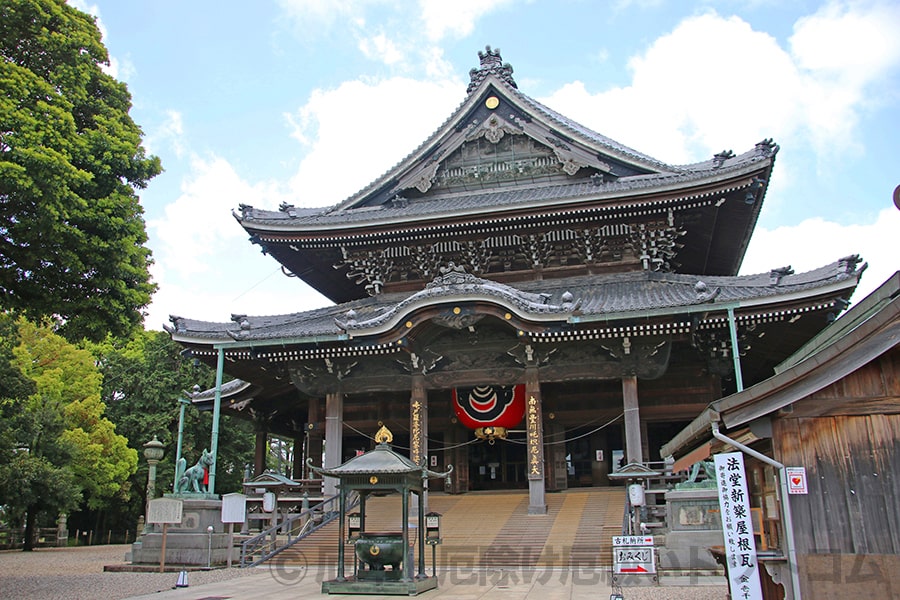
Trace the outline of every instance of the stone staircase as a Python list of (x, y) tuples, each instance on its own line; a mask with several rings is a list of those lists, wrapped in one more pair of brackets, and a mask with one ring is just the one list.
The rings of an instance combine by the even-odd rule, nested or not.
[[(612, 556), (611, 537), (621, 533), (625, 501), (625, 488), (583, 488), (547, 495), (548, 514), (544, 516), (527, 515), (528, 494), (521, 492), (470, 493), (456, 496), (439, 493), (430, 493), (428, 510), (441, 513), (442, 544), (437, 546), (437, 564), (441, 567), (488, 569), (533, 567), (550, 568), (594, 568), (611, 566)], [(279, 565), (336, 565), (338, 549), (338, 525), (336, 521), (274, 557)], [(368, 499), (366, 509), (366, 531), (399, 531), (400, 498), (396, 495)], [(348, 568), (352, 561), (352, 545), (345, 547)], [(431, 549), (426, 547), (426, 564), (431, 571)]]

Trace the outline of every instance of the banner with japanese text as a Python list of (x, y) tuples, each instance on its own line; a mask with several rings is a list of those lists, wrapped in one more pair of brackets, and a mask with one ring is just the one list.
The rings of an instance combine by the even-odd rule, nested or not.
[(715, 466), (728, 575), (731, 597), (735, 600), (762, 600), (755, 543), (746, 478), (742, 452), (715, 454)]

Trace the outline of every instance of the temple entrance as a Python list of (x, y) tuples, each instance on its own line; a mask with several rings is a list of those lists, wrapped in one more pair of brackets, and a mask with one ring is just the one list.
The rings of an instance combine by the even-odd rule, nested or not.
[(507, 440), (499, 440), (492, 444), (486, 441), (469, 446), (469, 490), (527, 489), (528, 483), (526, 476), (526, 448), (523, 437), (522, 441), (511, 438)]

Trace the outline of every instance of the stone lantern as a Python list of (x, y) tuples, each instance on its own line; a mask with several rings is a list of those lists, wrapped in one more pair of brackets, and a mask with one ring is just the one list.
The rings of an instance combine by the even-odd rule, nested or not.
[(151, 532), (152, 526), (148, 521), (149, 502), (153, 499), (155, 494), (156, 474), (157, 465), (164, 455), (164, 444), (154, 435), (153, 439), (143, 445), (144, 451), (144, 455), (149, 465), (147, 489), (146, 497), (147, 501), (145, 512), (145, 521), (143, 533), (146, 534)]

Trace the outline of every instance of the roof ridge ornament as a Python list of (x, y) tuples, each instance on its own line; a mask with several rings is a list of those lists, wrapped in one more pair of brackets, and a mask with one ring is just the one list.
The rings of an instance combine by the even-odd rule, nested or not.
[(778, 152), (779, 148), (778, 144), (774, 143), (773, 138), (766, 138), (755, 144), (754, 150), (758, 156), (769, 157), (774, 155)]
[(487, 45), (484, 52), (479, 51), (480, 67), (471, 69), (470, 72), (470, 83), (467, 89), (467, 94), (470, 94), (477, 89), (484, 80), (490, 75), (496, 76), (517, 90), (518, 86), (512, 76), (513, 70), (512, 66), (508, 63), (503, 63), (499, 48), (492, 49), (490, 45)]
[[(727, 149), (714, 155), (713, 160), (713, 168), (716, 169), (722, 166), (726, 160), (736, 157), (734, 153), (731, 149)], [(759, 148), (760, 144), (757, 144), (757, 148)]]
[(393, 436), (389, 429), (384, 425), (382, 424), (380, 428), (376, 433), (374, 437), (375, 442), (379, 444), (390, 444), (393, 440)]

